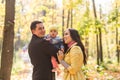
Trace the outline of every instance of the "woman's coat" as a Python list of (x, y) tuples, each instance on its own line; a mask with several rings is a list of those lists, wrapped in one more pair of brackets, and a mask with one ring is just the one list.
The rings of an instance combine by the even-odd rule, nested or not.
[(64, 80), (85, 80), (85, 78), (83, 74), (81, 69), (83, 65), (83, 55), (82, 51), (80, 47), (73, 44), (71, 48), (69, 49), (67, 53), (65, 53), (65, 57), (64, 60), (67, 64), (71, 65), (66, 69), (64, 69)]

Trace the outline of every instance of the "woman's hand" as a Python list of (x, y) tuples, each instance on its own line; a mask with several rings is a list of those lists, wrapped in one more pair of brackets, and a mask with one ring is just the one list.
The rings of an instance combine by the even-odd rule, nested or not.
[(59, 50), (57, 56), (59, 61), (59, 63), (62, 59), (63, 61), (64, 55), (63, 51)]

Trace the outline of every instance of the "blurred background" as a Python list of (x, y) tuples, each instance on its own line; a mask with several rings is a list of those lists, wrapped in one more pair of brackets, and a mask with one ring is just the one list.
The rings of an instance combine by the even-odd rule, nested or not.
[[(14, 30), (15, 34), (14, 35), (14, 47), (13, 62), (12, 67), (11, 80), (31, 80), (32, 66), (30, 62), (27, 49), (31, 38), (30, 23), (35, 20), (39, 20), (43, 22), (45, 26), (46, 32), (46, 34), (48, 34), (48, 30), (50, 26), (55, 25), (58, 27), (58, 34), (61, 38), (63, 37), (63, 33), (66, 28), (74, 28), (78, 30), (86, 49), (86, 53), (88, 56), (88, 63), (87, 65), (83, 67), (84, 74), (86, 75), (87, 80), (120, 80), (120, 0), (16, 0), (15, 5), (15, 18), (14, 23), (15, 21)], [(5, 6), (6, 1), (4, 0), (0, 0), (0, 55), (1, 57), (3, 46), (3, 41), (5, 14)], [(60, 75), (56, 78), (59, 80), (62, 80)]]

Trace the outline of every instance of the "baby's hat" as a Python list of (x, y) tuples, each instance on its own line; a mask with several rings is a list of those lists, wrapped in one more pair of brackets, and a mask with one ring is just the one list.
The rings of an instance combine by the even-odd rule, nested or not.
[(56, 25), (52, 25), (49, 27), (49, 31), (54, 30), (58, 31), (58, 27)]

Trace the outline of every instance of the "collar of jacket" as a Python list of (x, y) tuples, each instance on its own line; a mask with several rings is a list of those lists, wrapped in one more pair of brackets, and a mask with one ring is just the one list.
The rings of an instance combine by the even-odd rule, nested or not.
[(70, 46), (66, 52), (66, 55), (70, 50), (71, 48), (77, 44), (77, 42), (76, 42)]
[(41, 39), (45, 37), (38, 37), (37, 35), (33, 34), (33, 38), (41, 38)]

